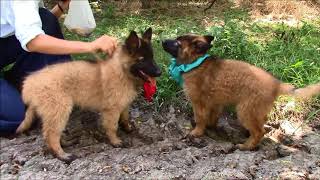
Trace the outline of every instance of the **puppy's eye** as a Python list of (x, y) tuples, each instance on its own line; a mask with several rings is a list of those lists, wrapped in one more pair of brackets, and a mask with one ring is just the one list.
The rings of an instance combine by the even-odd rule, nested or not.
[(192, 44), (194, 45), (196, 45), (203, 42), (200, 41), (193, 41)]
[(193, 48), (197, 48), (197, 42), (194, 42), (190, 43), (190, 46)]
[(139, 56), (138, 61), (142, 61), (144, 58), (145, 57), (140, 57)]
[(197, 41), (193, 43), (193, 47), (194, 46), (198, 48), (200, 48), (207, 45), (207, 43), (201, 41)]

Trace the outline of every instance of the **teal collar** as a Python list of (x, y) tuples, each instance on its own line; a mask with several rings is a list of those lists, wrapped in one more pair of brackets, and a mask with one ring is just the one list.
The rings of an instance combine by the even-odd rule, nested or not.
[(210, 55), (206, 54), (205, 55), (200, 57), (196, 60), (193, 62), (189, 64), (185, 64), (177, 65), (176, 59), (174, 58), (171, 59), (171, 63), (169, 67), (169, 73), (172, 78), (182, 87), (183, 86), (183, 82), (182, 73), (184, 73), (188, 72), (197, 67), (204, 62), (207, 57)]

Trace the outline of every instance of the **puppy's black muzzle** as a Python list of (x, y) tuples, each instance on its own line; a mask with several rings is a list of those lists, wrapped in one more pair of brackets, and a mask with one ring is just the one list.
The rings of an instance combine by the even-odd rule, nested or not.
[(157, 77), (161, 76), (162, 73), (159, 67), (155, 62), (153, 59), (152, 61), (148, 61), (144, 63), (144, 67), (142, 67), (142, 70), (148, 75), (152, 77)]
[(180, 46), (180, 42), (176, 40), (172, 40), (168, 39), (170, 40), (166, 40), (162, 42), (162, 45), (165, 51), (172, 55), (172, 56), (176, 58), (178, 54), (178, 51)]
[(155, 72), (155, 77), (160, 77), (162, 73), (163, 72), (159, 69), (161, 68), (157, 68), (157, 70)]
[(157, 66), (154, 62), (150, 67), (152, 68), (149, 68), (149, 72), (147, 69), (146, 73), (152, 77), (157, 77), (161, 76), (162, 72), (158, 66), (158, 64)]
[(153, 61), (155, 60), (145, 60), (135, 64), (131, 67), (131, 72), (136, 76), (138, 76), (145, 80), (146, 80), (140, 72), (141, 71), (145, 74), (151, 77), (157, 77), (161, 76), (162, 72), (158, 65)]

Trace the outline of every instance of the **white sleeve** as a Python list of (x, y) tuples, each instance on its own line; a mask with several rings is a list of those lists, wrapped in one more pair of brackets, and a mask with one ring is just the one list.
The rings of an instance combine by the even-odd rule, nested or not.
[(41, 0), (13, 0), (12, 4), (15, 22), (14, 25), (16, 38), (20, 41), (21, 45), (24, 50), (28, 51), (26, 45), (39, 34), (45, 34), (43, 30), (42, 29), (42, 24), (39, 13), (39, 1)]

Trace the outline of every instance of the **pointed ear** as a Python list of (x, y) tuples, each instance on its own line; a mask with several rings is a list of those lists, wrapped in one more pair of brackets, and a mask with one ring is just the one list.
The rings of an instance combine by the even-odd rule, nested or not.
[(141, 44), (139, 43), (141, 43), (139, 38), (136, 32), (135, 31), (131, 31), (129, 36), (128, 37), (125, 41), (125, 44), (127, 48), (129, 51), (130, 52), (132, 53), (133, 52), (139, 48)]
[(214, 41), (214, 36), (208, 35), (204, 36), (204, 37), (208, 43), (209, 45), (213, 39)]
[(148, 42), (150, 42), (152, 37), (152, 28), (151, 27), (149, 28), (143, 33), (142, 38)]

